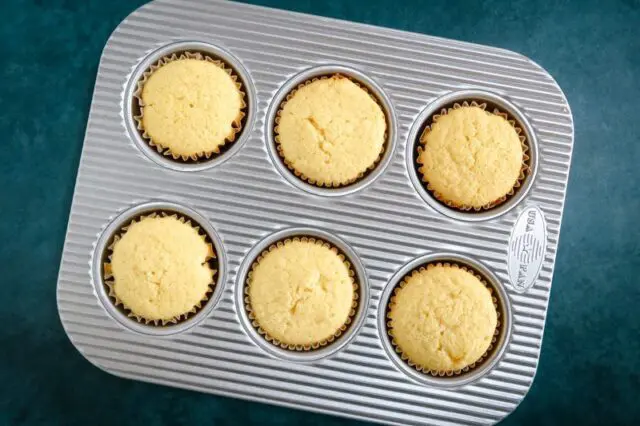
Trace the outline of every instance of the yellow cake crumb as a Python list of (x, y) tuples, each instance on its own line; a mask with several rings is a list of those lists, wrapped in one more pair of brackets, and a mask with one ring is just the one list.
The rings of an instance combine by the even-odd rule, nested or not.
[(111, 259), (111, 270), (114, 282), (113, 289), (117, 298), (134, 314), (146, 320), (172, 320), (191, 311), (203, 301), (213, 281), (213, 273), (206, 260), (214, 256), (212, 248), (191, 225), (184, 223), (174, 216), (167, 217), (147, 217), (129, 226), (123, 236), (114, 244)]
[(318, 241), (289, 240), (265, 254), (253, 269), (249, 285), (250, 306), (259, 325), (269, 336), (289, 345), (311, 345), (319, 343), (336, 334), (349, 318), (354, 298), (354, 289), (349, 267), (335, 250)]
[(185, 58), (172, 61), (165, 64), (150, 74), (142, 89), (141, 98), (143, 103), (142, 126), (152, 142), (160, 147), (169, 149), (172, 154), (187, 157), (201, 156), (212, 153), (217, 153), (228, 138), (233, 138), (238, 124), (243, 115), (241, 111), (244, 106), (243, 96), (230, 74), (219, 65), (205, 60)]
[(330, 78), (319, 79), (297, 89), (281, 110), (276, 132), (282, 155), (290, 167), (310, 180), (322, 185), (340, 185), (352, 182), (374, 165), (384, 148), (387, 126), (384, 114), (380, 106), (366, 91), (346, 77), (336, 75)]
[(407, 278), (405, 283), (397, 292), (390, 306), (388, 316), (391, 322), (389, 330), (394, 340), (401, 351), (410, 361), (426, 370), (443, 372), (460, 370), (476, 362), (489, 349), (497, 324), (497, 313), (490, 292), (478, 278), (464, 269), (438, 264), (416, 272)]
[(454, 109), (439, 117), (430, 130), (426, 130), (421, 137), (423, 150), (418, 159), (423, 177), (430, 187), (444, 199), (458, 206), (479, 208), (500, 200), (512, 190), (519, 177), (523, 163), (523, 151), (522, 144), (515, 129), (506, 119), (477, 107), (471, 106)]

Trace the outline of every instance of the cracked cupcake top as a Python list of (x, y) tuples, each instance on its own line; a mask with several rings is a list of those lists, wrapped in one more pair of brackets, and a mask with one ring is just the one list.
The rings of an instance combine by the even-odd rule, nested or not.
[(497, 325), (497, 313), (489, 290), (473, 273), (453, 265), (435, 264), (418, 270), (407, 276), (394, 294), (388, 310), (389, 332), (395, 344), (408, 359), (423, 370), (445, 372), (460, 370), (478, 361), (489, 348)]
[(113, 290), (117, 299), (136, 316), (148, 321), (163, 320), (168, 321), (190, 312), (204, 300), (210, 289), (215, 271), (210, 268), (208, 260), (215, 255), (212, 248), (191, 224), (185, 222), (174, 216), (165, 217), (146, 217), (128, 226), (125, 233), (114, 243), (109, 270), (113, 278)]
[(347, 322), (351, 314), (355, 291), (349, 265), (337, 250), (321, 240), (305, 240), (293, 239), (273, 246), (261, 256), (254, 265), (248, 283), (248, 296), (253, 315), (259, 326), (268, 336), (288, 345), (299, 345), (308, 346), (320, 343), (336, 335)]
[(418, 158), (423, 179), (441, 198), (458, 206), (479, 208), (489, 205), (506, 196), (514, 187), (520, 175), (523, 164), (523, 147), (516, 129), (504, 118), (474, 106), (453, 109), (438, 118), (423, 134), (420, 139), (423, 149)]
[(290, 95), (280, 111), (275, 131), (278, 149), (286, 164), (304, 179), (321, 186), (338, 186), (348, 184), (363, 176), (366, 171), (374, 166), (383, 151), (387, 129), (386, 120), (381, 107), (368, 92), (346, 77), (335, 75), (328, 78), (320, 78), (301, 86)]

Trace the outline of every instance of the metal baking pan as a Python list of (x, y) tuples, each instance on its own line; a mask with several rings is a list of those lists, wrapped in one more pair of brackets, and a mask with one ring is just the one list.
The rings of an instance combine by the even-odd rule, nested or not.
[[(59, 274), (57, 296), (61, 321), (73, 345), (93, 364), (116, 376), (377, 422), (400, 424), (484, 424), (497, 422), (514, 410), (530, 388), (537, 368), (548, 305), (573, 144), (573, 121), (565, 96), (548, 72), (522, 55), (505, 50), (371, 26), (228, 2), (193, 0), (157, 0), (135, 11), (117, 27), (104, 49), (97, 76)], [(353, 258), (362, 287), (360, 309), (344, 342), (309, 356), (290, 356), (262, 343), (243, 312), (240, 293), (250, 257), (276, 237), (301, 232), (326, 238)], [(218, 246), (222, 268), (216, 291), (208, 306), (187, 322), (163, 330), (136, 323), (112, 307), (101, 286), (100, 261), (109, 233), (129, 217), (152, 208), (172, 209), (197, 219)], [(491, 280), (502, 307), (504, 328), (496, 347), (483, 367), (457, 377), (424, 377), (407, 367), (389, 347), (382, 315), (393, 285), (417, 264), (436, 259), (467, 263)], [(376, 170), (355, 185), (334, 190), (316, 188), (294, 178), (274, 153), (272, 128), (275, 105), (298, 81), (328, 72), (341, 72), (363, 83), (382, 102), (390, 129), (385, 155)], [(131, 120), (131, 88), (140, 72), (159, 55), (184, 48), (205, 50), (229, 63), (246, 83), (249, 108), (242, 134), (225, 154), (210, 162), (179, 164), (157, 154), (140, 139)], [(438, 203), (422, 187), (412, 167), (413, 147), (423, 119), (444, 105), (469, 97), (499, 106), (518, 120), (531, 142), (531, 172), (521, 190), (504, 205), (485, 212), (459, 212)]]

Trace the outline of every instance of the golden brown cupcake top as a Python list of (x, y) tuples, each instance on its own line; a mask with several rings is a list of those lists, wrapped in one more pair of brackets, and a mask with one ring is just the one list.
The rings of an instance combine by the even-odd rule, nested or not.
[(349, 266), (335, 248), (319, 240), (315, 241), (294, 239), (274, 246), (261, 257), (252, 269), (248, 285), (248, 295), (252, 312), (259, 326), (269, 337), (291, 346), (310, 346), (318, 344), (340, 334), (342, 328), (347, 322), (351, 314), (355, 289)]
[(322, 186), (340, 186), (353, 182), (374, 166), (383, 151), (386, 137), (386, 120), (381, 107), (367, 91), (346, 77), (335, 75), (329, 78), (321, 78), (310, 82), (296, 89), (287, 100), (279, 113), (276, 129), (276, 139), (280, 153), (289, 167), (305, 179)]
[(460, 370), (478, 361), (488, 349), (491, 344), (497, 324), (497, 314), (489, 289), (472, 273), (459, 267), (437, 264), (415, 271), (405, 279), (392, 298), (388, 312), (390, 323), (389, 332), (394, 342), (403, 354), (414, 364), (425, 370), (435, 372), (448, 372)]
[(438, 118), (421, 136), (422, 151), (418, 156), (419, 169), (429, 188), (437, 193), (440, 198), (457, 206), (479, 208), (490, 205), (503, 198), (512, 191), (518, 180), (523, 166), (523, 150), (522, 143), (516, 130), (506, 119), (475, 106), (454, 108)]
[(141, 123), (145, 133), (153, 144), (169, 151), (172, 155), (186, 159), (190, 158), (194, 159), (220, 152), (220, 148), (229, 141), (234, 140), (243, 116), (244, 96), (240, 90), (234, 76), (220, 63), (202, 59), (182, 58), (164, 64), (150, 74), (144, 83), (140, 96), (143, 105)]
[(213, 282), (214, 271), (209, 267), (207, 260), (214, 256), (212, 248), (194, 227), (174, 216), (160, 217), (143, 217), (127, 227), (123, 235), (114, 243), (108, 268), (113, 278), (112, 290), (119, 301), (136, 316), (147, 321), (170, 321), (195, 310), (206, 297)]

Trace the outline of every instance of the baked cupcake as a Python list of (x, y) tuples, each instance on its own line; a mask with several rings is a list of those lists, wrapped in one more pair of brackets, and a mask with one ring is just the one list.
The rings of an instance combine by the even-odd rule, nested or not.
[(442, 114), (434, 116), (432, 124), (425, 129), (420, 139), (417, 161), (422, 179), (435, 197), (449, 206), (467, 210), (473, 209), (477, 210), (491, 208), (505, 201), (524, 178), (526, 167), (525, 139), (519, 135), (521, 129), (517, 128), (502, 115), (485, 111), (486, 104), (479, 105), (475, 103), (456, 104), (453, 109), (444, 110)]
[(215, 271), (210, 267), (209, 260), (216, 257), (212, 247), (191, 223), (175, 215), (161, 217), (153, 213), (129, 224), (114, 241), (108, 261), (104, 266), (105, 277), (110, 296), (140, 322), (159, 324), (174, 323), (186, 318), (197, 311), (213, 289)]
[(277, 113), (275, 135), (277, 150), (287, 167), (303, 180), (321, 187), (340, 187), (352, 183), (361, 178), (378, 163), (385, 148), (387, 124), (382, 108), (374, 97), (365, 89), (350, 79), (340, 75), (334, 75), (330, 77), (322, 77), (308, 81), (289, 94)]
[(140, 114), (136, 119), (145, 139), (160, 152), (184, 161), (208, 158), (218, 153), (225, 144), (234, 141), (241, 128), (246, 106), (243, 89), (237, 77), (225, 63), (200, 54), (187, 52), (180, 55), (163, 58), (144, 75), (135, 94), (140, 108)]
[(395, 290), (387, 309), (388, 332), (396, 349), (404, 360), (421, 371), (436, 375), (451, 374), (473, 366), (480, 361), (491, 347), (498, 323), (496, 307), (493, 302), (491, 293), (482, 281), (470, 271), (456, 265), (442, 264), (438, 263), (429, 265), (414, 271), (406, 277)]
[(345, 331), (355, 312), (357, 297), (357, 286), (354, 281), (354, 274), (349, 263), (336, 248), (321, 240), (304, 237), (297, 237), (276, 243), (263, 253), (253, 264), (245, 285), (246, 307), (254, 326), (269, 341), (281, 347), (293, 350), (311, 350), (331, 342)]

